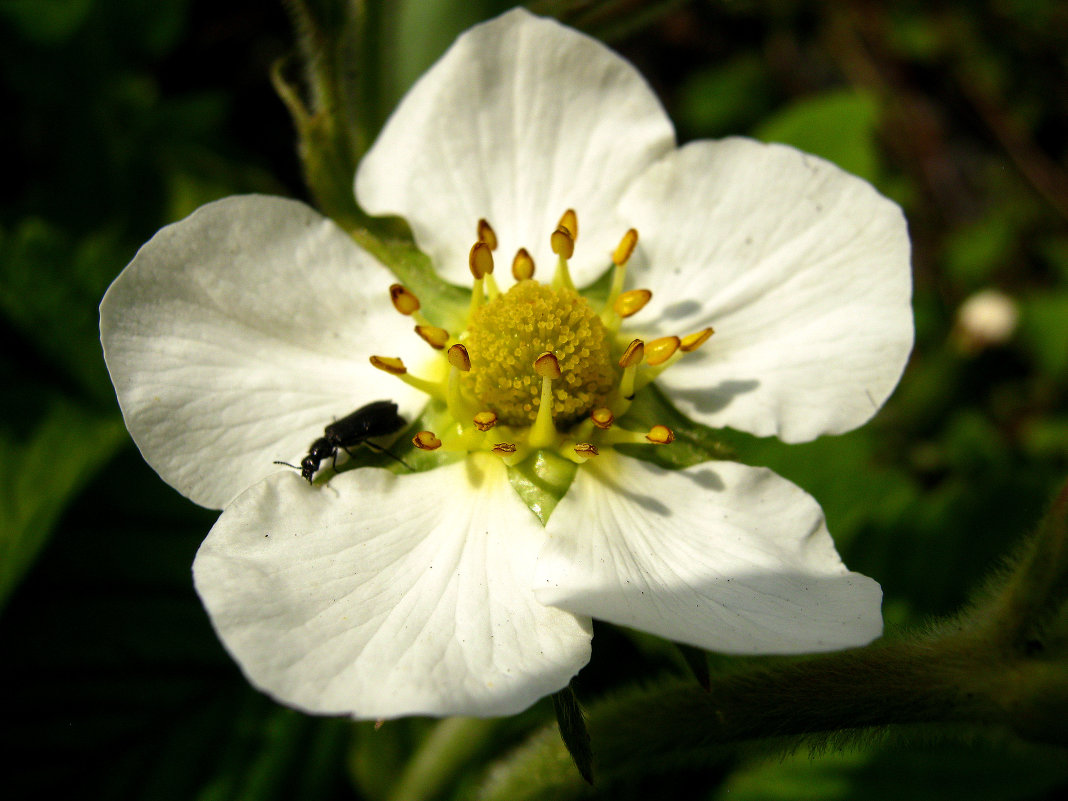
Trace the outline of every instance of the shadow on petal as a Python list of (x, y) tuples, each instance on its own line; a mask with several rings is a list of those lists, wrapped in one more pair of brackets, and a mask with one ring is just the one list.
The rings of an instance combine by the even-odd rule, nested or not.
[(673, 398), (683, 400), (691, 404), (697, 412), (708, 414), (720, 411), (727, 407), (736, 397), (756, 390), (760, 385), (759, 380), (752, 379), (748, 380), (732, 380), (724, 381), (709, 389), (704, 388), (672, 389), (671, 394)]

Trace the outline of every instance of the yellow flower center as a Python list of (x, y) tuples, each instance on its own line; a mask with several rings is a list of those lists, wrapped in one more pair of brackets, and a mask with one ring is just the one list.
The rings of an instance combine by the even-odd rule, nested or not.
[(558, 428), (565, 429), (604, 403), (618, 379), (610, 350), (609, 334), (601, 320), (584, 298), (568, 288), (556, 289), (532, 280), (522, 280), (509, 290), (477, 309), (470, 319), (464, 344), (470, 355), (471, 369), (462, 376), (463, 387), (482, 407), (494, 411), (501, 423), (511, 426), (529, 426), (536, 420), (543, 381), (531, 368), (540, 353), (554, 353), (562, 375), (553, 385), (553, 418)]
[(527, 249), (519, 249), (511, 265), (515, 284), (502, 294), (493, 275), (497, 237), (488, 222), (480, 219), (468, 262), (474, 279), (468, 312), (461, 328), (448, 330), (431, 325), (422, 314), (419, 298), (399, 284), (390, 288), (391, 299), (397, 311), (414, 319), (416, 334), (442, 355), (444, 372), (437, 380), (412, 375), (400, 358), (375, 355), (370, 363), (436, 399), (427, 415), (437, 431), (419, 431), (411, 442), (422, 451), (494, 454), (510, 466), (520, 466), (530, 457), (582, 464), (614, 445), (636, 443), (669, 444), (675, 435), (661, 424), (646, 431), (633, 431), (616, 424), (626, 415), (637, 392), (689, 352), (701, 346), (713, 332), (710, 327), (684, 337), (668, 336), (647, 341), (624, 335), (619, 328), (647, 304), (653, 294), (646, 289), (623, 290), (626, 266), (638, 242), (636, 230), (627, 231), (612, 255), (613, 271), (608, 297), (596, 311), (572, 283), (568, 265), (579, 233), (576, 212), (567, 210), (549, 239), (558, 262), (550, 284), (533, 281), (535, 265)]

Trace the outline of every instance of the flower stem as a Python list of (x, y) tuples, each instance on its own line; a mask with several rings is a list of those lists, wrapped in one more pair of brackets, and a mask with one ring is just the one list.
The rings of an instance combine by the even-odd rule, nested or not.
[(484, 719), (455, 717), (442, 720), (436, 724), (413, 757), (408, 763), (389, 796), (387, 801), (428, 801), (440, 794), (457, 775), (462, 768), (479, 752), (498, 729), (501, 721), (494, 719)]

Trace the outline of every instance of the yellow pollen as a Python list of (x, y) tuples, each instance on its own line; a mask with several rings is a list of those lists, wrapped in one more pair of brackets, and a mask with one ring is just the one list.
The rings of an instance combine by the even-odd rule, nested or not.
[(675, 336), (669, 336), (656, 339), (646, 344), (645, 349), (645, 355), (646, 363), (652, 366), (657, 366), (668, 360), (676, 351), (680, 346), (680, 339)]
[(623, 318), (629, 317), (635, 314), (639, 311), (648, 303), (652, 296), (652, 292), (646, 289), (635, 289), (623, 293), (618, 296), (614, 302), (613, 307), (616, 313)]
[(512, 274), (516, 281), (529, 280), (534, 276), (535, 266), (533, 259), (525, 248), (520, 248), (517, 252), (512, 265)]
[(594, 410), (590, 416), (592, 421), (598, 428), (606, 430), (611, 427), (614, 420), (614, 416), (611, 410), (606, 407), (601, 407)]
[(469, 253), (469, 266), (473, 276), (477, 279), (482, 279), (483, 277), (492, 273), (494, 265), (492, 253), (490, 247), (484, 241), (479, 241), (474, 244)]
[(558, 223), (558, 228), (563, 228), (567, 230), (572, 240), (577, 240), (578, 236), (578, 226), (577, 215), (573, 209), (568, 209), (562, 216)]
[(612, 260), (615, 265), (620, 266), (625, 265), (631, 256), (638, 242), (638, 232), (632, 228), (625, 233), (617, 247), (613, 253)]
[(668, 427), (661, 425), (654, 425), (646, 435), (646, 439), (653, 444), (667, 444), (673, 442), (675, 438), (674, 432)]
[(569, 230), (562, 226), (556, 229), (551, 236), (551, 245), (553, 252), (565, 260), (570, 259), (574, 251), (574, 238)]
[(494, 230), (487, 220), (483, 218), (478, 221), (477, 232), (477, 236), (478, 240), (485, 243), (491, 251), (496, 250), (498, 245), (498, 241)]
[(497, 419), (497, 415), (491, 411), (483, 411), (476, 414), (473, 419), (475, 427), (480, 431), (488, 431), (496, 425)]
[(406, 373), (407, 369), (402, 360), (396, 357), (387, 357), (374, 355), (370, 357), (370, 362), (374, 367), (394, 375), (402, 375)]
[(690, 352), (695, 350), (704, 344), (714, 333), (714, 329), (710, 326), (700, 331), (696, 332), (686, 336), (681, 339), (680, 348), (683, 352)]
[(641, 339), (634, 339), (627, 347), (623, 355), (620, 359), (618, 363), (620, 367), (625, 368), (637, 366), (643, 360), (644, 354), (644, 344)]
[(416, 325), (415, 332), (432, 347), (438, 350), (443, 349), (447, 343), (449, 338), (449, 332), (445, 329), (433, 326), (423, 325)]
[(599, 452), (595, 445), (591, 443), (582, 442), (584, 443), (577, 443), (574, 447), (575, 452), (585, 456), (594, 456), (599, 455)]
[(560, 428), (564, 428), (601, 406), (617, 381), (617, 373), (612, 363), (608, 333), (598, 316), (577, 293), (527, 280), (515, 284), (510, 290), (478, 308), (471, 317), (465, 343), (471, 359), (471, 371), (462, 375), (463, 386), (480, 408), (494, 411), (503, 425), (526, 426), (534, 424), (541, 401), (542, 377), (531, 367), (542, 354), (551, 353), (559, 364), (560, 376), (552, 385), (552, 417)]
[(396, 310), (400, 313), (407, 316), (411, 315), (420, 310), (420, 303), (416, 295), (400, 284), (392, 284), (389, 289), (391, 300)]
[(498, 443), (493, 446), (492, 451), (496, 453), (507, 454), (515, 453), (517, 446), (513, 443)]
[(467, 350), (463, 344), (456, 344), (449, 348), (447, 355), (450, 365), (465, 373), (471, 369), (471, 361)]
[(412, 441), (415, 446), (422, 450), (432, 451), (441, 447), (442, 443), (440, 439), (432, 432), (423, 430), (419, 432), (413, 437)]

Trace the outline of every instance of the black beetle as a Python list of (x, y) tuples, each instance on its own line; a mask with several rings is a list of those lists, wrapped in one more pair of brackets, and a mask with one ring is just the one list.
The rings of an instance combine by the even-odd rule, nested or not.
[[(332, 457), (335, 470), (338, 450), (343, 450), (351, 456), (349, 448), (362, 444), (378, 449), (368, 438), (392, 434), (406, 425), (406, 421), (398, 414), (398, 405), (392, 401), (382, 400), (367, 404), (325, 427), (324, 436), (316, 440), (310, 445), (308, 453), (302, 460), (299, 468), (286, 462), (277, 461), (273, 463), (300, 469), (302, 477), (311, 484), (321, 462)], [(402, 460), (387, 451), (380, 449), (403, 464)]]

